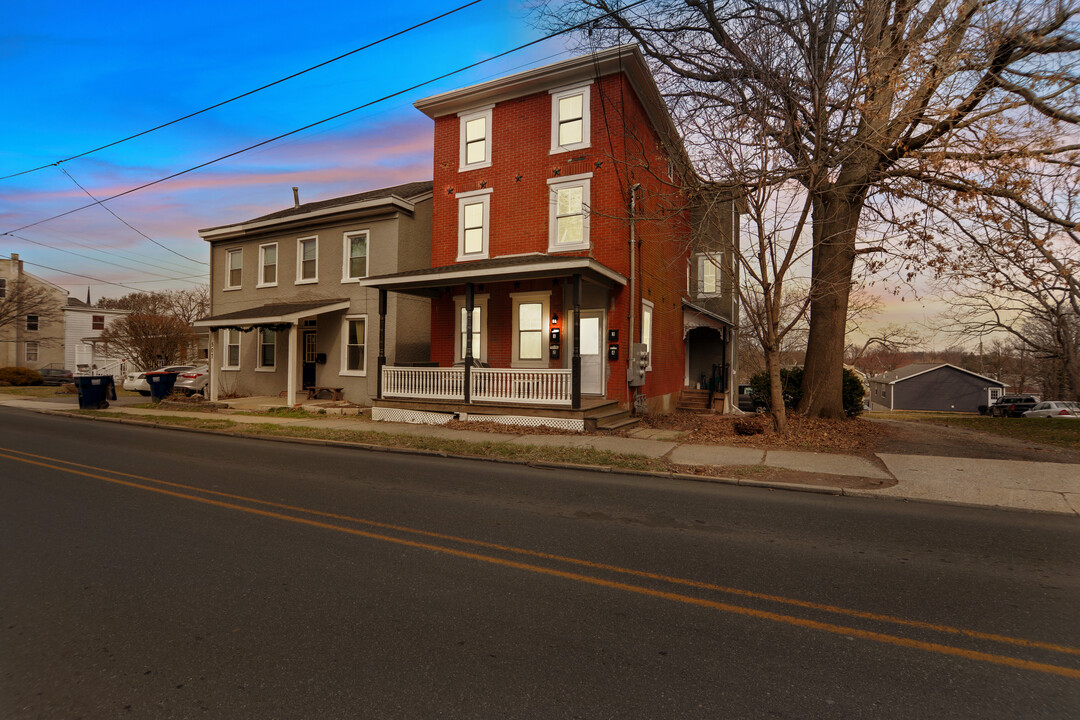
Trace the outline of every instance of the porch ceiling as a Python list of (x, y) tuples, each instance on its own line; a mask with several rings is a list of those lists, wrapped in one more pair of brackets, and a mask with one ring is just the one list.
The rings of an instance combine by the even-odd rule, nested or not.
[(274, 324), (294, 324), (302, 318), (349, 308), (351, 303), (349, 299), (331, 299), (309, 302), (287, 303), (276, 303), (259, 306), (245, 310), (230, 312), (198, 320), (193, 323), (194, 327), (205, 327), (209, 328), (220, 327), (267, 325)]
[(370, 277), (359, 282), (361, 286), (373, 287), (406, 294), (431, 295), (443, 288), (472, 282), (477, 283), (565, 277), (581, 273), (582, 279), (607, 287), (629, 284), (627, 278), (593, 259), (586, 257), (556, 257), (538, 253), (527, 255), (505, 257), (461, 263), (455, 265)]

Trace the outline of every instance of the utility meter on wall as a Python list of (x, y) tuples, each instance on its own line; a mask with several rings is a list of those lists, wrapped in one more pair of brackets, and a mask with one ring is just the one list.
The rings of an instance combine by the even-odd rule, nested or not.
[(644, 385), (645, 381), (646, 370), (649, 365), (649, 356), (647, 345), (640, 343), (633, 343), (630, 348), (628, 363), (628, 385), (635, 387)]

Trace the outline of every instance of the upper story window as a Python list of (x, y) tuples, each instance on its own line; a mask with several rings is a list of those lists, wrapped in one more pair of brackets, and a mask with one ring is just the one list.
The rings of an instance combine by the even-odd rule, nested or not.
[(345, 260), (343, 264), (343, 282), (365, 278), (368, 274), (368, 231), (344, 233), (343, 256)]
[(551, 91), (552, 105), (551, 153), (562, 152), (590, 147), (590, 85)]
[(491, 166), (491, 149), (492, 105), (481, 109), (467, 111), (459, 114), (460, 131), (459, 146), (459, 170), (463, 171)]
[(591, 172), (583, 175), (549, 179), (549, 252), (589, 249), (590, 245), (589, 234), (588, 206), (590, 202), (590, 184)]
[(492, 188), (458, 194), (458, 261), (489, 258), (490, 202)]
[(105, 315), (92, 315), (92, 330), (105, 330)]
[(712, 296), (720, 293), (719, 263), (721, 262), (721, 256), (708, 253), (702, 253), (697, 256), (698, 272), (698, 295), (703, 296)]
[(278, 247), (278, 243), (270, 243), (259, 246), (260, 258), (260, 273), (257, 287), (271, 287), (277, 285)]
[(36, 315), (26, 315), (26, 330), (31, 331), (37, 331), (39, 328), (39, 317)]
[(318, 240), (317, 236), (301, 238), (297, 240), (297, 284), (318, 282)]
[(241, 248), (234, 248), (226, 251), (226, 279), (225, 290), (241, 288), (242, 283), (242, 272), (243, 254)]

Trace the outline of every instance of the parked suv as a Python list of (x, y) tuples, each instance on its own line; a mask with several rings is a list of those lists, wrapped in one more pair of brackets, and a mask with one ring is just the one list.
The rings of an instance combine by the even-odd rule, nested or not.
[(1039, 403), (1039, 398), (1031, 395), (1007, 395), (1002, 397), (989, 407), (989, 415), (996, 417), (1022, 417), (1023, 413), (1034, 408), (1035, 405)]

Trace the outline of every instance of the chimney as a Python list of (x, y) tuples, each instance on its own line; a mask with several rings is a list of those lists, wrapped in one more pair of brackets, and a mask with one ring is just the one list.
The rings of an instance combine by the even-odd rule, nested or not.
[(23, 271), (23, 264), (19, 258), (19, 254), (15, 253), (10, 253), (10, 260), (15, 269), (16, 275), (21, 275)]
[(299, 190), (297, 186), (293, 186), (292, 188), (294, 199), (294, 207), (296, 208), (300, 207)]

